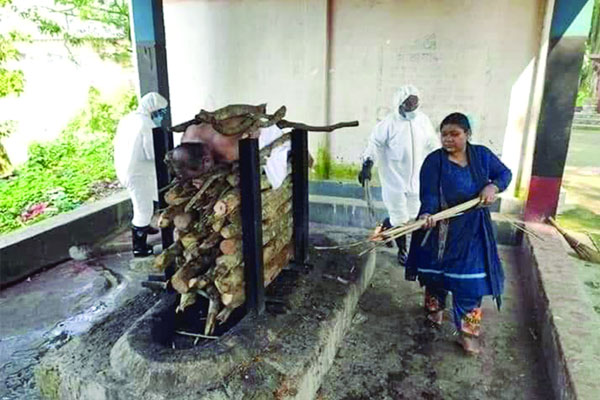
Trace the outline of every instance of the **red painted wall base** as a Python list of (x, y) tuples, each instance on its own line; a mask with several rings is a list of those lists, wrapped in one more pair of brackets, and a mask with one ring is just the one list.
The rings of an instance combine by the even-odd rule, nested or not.
[(525, 221), (544, 222), (548, 217), (556, 215), (562, 179), (559, 178), (532, 176), (530, 181), (528, 197), (525, 209), (524, 217)]

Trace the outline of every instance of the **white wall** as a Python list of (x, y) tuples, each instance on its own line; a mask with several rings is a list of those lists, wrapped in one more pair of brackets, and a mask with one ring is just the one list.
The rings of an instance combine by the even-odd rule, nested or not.
[[(164, 0), (169, 75), (174, 123), (189, 119), (201, 108), (209, 109), (240, 102), (268, 102), (273, 109), (281, 104), (288, 105), (289, 118), (315, 124), (326, 122), (328, 97), (330, 110), (329, 122), (358, 119), (361, 127), (331, 133), (332, 157), (343, 162), (357, 162), (373, 126), (390, 111), (391, 98), (397, 88), (406, 83), (414, 83), (422, 91), (422, 107), (437, 127), (443, 117), (452, 111), (463, 111), (471, 117), (474, 127), (474, 141), (489, 146), (498, 153), (503, 153), (512, 170), (518, 167), (523, 131), (529, 123), (533, 83), (537, 66), (545, 0), (332, 0), (331, 70), (326, 71), (327, 31), (327, 0)], [(324, 143), (312, 140), (312, 150)]]
[[(357, 160), (372, 126), (390, 111), (390, 105), (394, 90), (406, 83), (412, 83), (420, 89), (422, 96), (422, 110), (428, 114), (436, 128), (446, 114), (456, 111), (464, 112), (471, 118), (474, 128), (474, 141), (489, 146), (498, 153), (502, 151), (505, 134), (524, 129), (533, 77), (533, 61), (538, 54), (541, 17), (540, 5), (544, 1), (532, 0), (465, 0), (443, 1), (432, 0), (376, 1), (335, 1), (333, 44), (332, 105), (333, 119), (359, 118), (361, 127), (358, 139), (350, 143), (342, 138), (345, 133), (333, 134), (333, 155), (348, 161)], [(518, 160), (510, 166), (516, 168)]]
[(231, 103), (268, 103), (268, 112), (274, 112), (280, 105), (286, 105), (288, 109), (286, 119), (318, 124), (324, 123), (325, 111), (324, 101), (325, 91), (325, 42), (326, 2), (322, 0), (299, 0), (295, 1), (267, 0), (246, 1), (242, 0), (219, 1), (203, 0), (164, 0), (164, 12), (172, 117), (174, 125), (191, 118), (201, 109), (215, 109)]

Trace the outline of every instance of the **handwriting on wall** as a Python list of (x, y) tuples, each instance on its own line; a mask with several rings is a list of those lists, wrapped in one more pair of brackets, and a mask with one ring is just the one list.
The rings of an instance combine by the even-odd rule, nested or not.
[(491, 78), (491, 72), (486, 57), (488, 49), (485, 43), (465, 47), (450, 40), (438, 41), (436, 34), (429, 34), (411, 43), (380, 46), (376, 83), (376, 105), (374, 119), (378, 121), (391, 111), (390, 103), (394, 93), (403, 84), (412, 83), (421, 91), (422, 109), (428, 115), (435, 127), (449, 112), (460, 111), (468, 115), (472, 122), (479, 143), (489, 145), (493, 135), (486, 134), (486, 89)]

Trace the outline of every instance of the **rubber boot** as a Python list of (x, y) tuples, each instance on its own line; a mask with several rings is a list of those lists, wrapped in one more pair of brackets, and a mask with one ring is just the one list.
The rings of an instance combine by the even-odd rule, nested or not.
[(406, 265), (407, 257), (407, 245), (406, 236), (402, 236), (400, 237), (395, 239), (396, 244), (398, 248), (398, 264), (404, 267)]
[(153, 254), (153, 250), (151, 246), (148, 246), (146, 242), (148, 233), (148, 226), (144, 227), (140, 227), (132, 226), (132, 233), (133, 253), (134, 257), (146, 257)]

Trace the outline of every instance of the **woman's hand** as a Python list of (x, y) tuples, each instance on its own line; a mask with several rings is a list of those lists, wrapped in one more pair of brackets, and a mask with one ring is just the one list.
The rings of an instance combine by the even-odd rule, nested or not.
[(490, 183), (484, 187), (480, 193), (479, 197), (482, 205), (487, 206), (493, 204), (496, 200), (496, 195), (499, 191), (497, 186), (493, 184)]
[(423, 225), (423, 229), (430, 229), (434, 227), (435, 227), (436, 223), (430, 214), (425, 213), (425, 214), (420, 215), (418, 219), (421, 220), (426, 220), (425, 224)]

